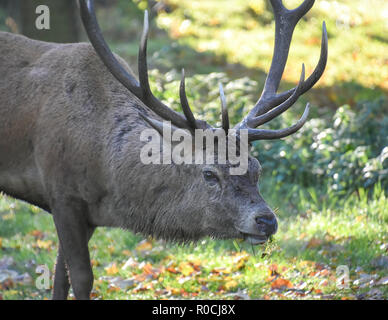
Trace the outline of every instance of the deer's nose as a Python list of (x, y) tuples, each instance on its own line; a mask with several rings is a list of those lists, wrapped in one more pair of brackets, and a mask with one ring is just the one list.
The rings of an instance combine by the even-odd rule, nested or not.
[(263, 232), (268, 236), (275, 234), (278, 226), (276, 216), (271, 212), (263, 214), (262, 214), (256, 217), (255, 221), (260, 232)]

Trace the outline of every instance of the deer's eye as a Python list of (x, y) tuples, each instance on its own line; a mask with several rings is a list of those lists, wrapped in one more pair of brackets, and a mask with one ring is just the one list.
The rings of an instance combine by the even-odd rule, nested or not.
[(203, 173), (204, 179), (208, 182), (212, 184), (218, 183), (219, 179), (216, 173), (212, 171), (208, 170), (204, 170)]

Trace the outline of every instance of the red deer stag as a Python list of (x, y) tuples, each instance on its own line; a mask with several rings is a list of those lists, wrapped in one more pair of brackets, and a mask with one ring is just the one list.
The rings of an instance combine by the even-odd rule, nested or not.
[[(191, 135), (197, 129), (224, 130), (228, 133), (229, 123), (225, 100), (221, 86), (222, 129), (214, 129), (204, 121), (196, 119), (191, 111), (185, 94), (184, 73), (180, 88), (181, 105), (185, 115), (175, 112), (154, 96), (149, 87), (146, 55), (148, 31), (148, 18), (146, 12), (138, 57), (139, 82), (126, 63), (108, 48), (96, 20), (93, 0), (80, 0), (80, 9), (83, 22), (91, 43), (61, 44), (47, 43), (4, 32), (0, 33), (0, 170), (0, 191), (44, 209), (52, 214), (59, 240), (53, 294), (53, 299), (67, 299), (70, 282), (76, 299), (89, 299), (94, 281), (87, 244), (97, 226), (119, 227), (173, 241), (191, 241), (206, 236), (217, 238), (243, 238), (252, 244), (262, 243), (278, 229), (275, 215), (258, 192), (257, 185), (261, 170), (259, 162), (249, 155), (246, 174), (232, 175), (229, 171), (230, 163), (176, 164), (143, 164), (138, 155), (145, 144), (139, 137), (144, 130), (153, 128), (161, 132), (162, 121), (170, 121), (172, 130), (183, 129)], [(303, 65), (299, 82), (295, 88), (281, 93), (277, 91), (286, 63), (293, 31), (298, 22), (314, 4), (314, 0), (306, 0), (294, 10), (287, 10), (280, 0), (271, 0), (276, 22), (275, 44), (273, 58), (261, 97), (244, 119), (234, 127), (237, 133), (246, 131), (249, 142), (262, 139), (279, 139), (292, 134), (302, 127), (308, 117), (309, 105), (296, 125), (284, 129), (272, 130), (256, 128), (288, 110), (301, 95), (311, 88), (323, 74), (327, 60), (327, 35), (324, 23), (320, 59), (313, 73), (306, 79)]]

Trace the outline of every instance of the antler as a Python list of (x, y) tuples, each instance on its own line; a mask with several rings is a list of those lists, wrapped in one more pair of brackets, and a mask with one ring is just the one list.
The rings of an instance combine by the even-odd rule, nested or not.
[(195, 119), (188, 104), (184, 84), (184, 73), (183, 73), (180, 93), (183, 110), (186, 118), (168, 107), (154, 96), (150, 88), (148, 76), (147, 57), (147, 42), (149, 30), (148, 14), (145, 10), (144, 21), (144, 26), (139, 49), (138, 62), (139, 83), (131, 74), (127, 72), (117, 60), (109, 48), (103, 37), (96, 18), (94, 7), (94, 0), (80, 0), (81, 16), (82, 20), (90, 41), (98, 55), (114, 77), (147, 106), (157, 114), (166, 120), (170, 120), (175, 125), (181, 128), (195, 129), (198, 128), (206, 128), (211, 127), (204, 121)]
[[(298, 22), (311, 8), (316, 0), (305, 0), (300, 6), (293, 10), (289, 10), (284, 7), (281, 0), (270, 0), (275, 16), (275, 42), (273, 58), (269, 72), (267, 76), (262, 94), (255, 106), (243, 120), (234, 127), (238, 130), (247, 129), (249, 141), (265, 139), (278, 139), (289, 135), (300, 129), (307, 119), (309, 108), (308, 103), (300, 120), (294, 125), (288, 128), (279, 130), (271, 130), (255, 129), (256, 127), (268, 122), (290, 108), (302, 94), (309, 90), (321, 77), (327, 62), (327, 35), (325, 23), (323, 23), (322, 38), (320, 58), (316, 68), (307, 80), (305, 80), (305, 68), (303, 64), (299, 82), (296, 88), (280, 93), (276, 93), (286, 64), (293, 32)], [(154, 96), (149, 85), (147, 61), (147, 42), (149, 30), (148, 14), (145, 10), (144, 26), (139, 49), (138, 62), (139, 82), (121, 66), (109, 48), (104, 39), (98, 25), (94, 10), (94, 0), (82, 0), (80, 3), (82, 20), (89, 38), (98, 55), (115, 78), (152, 110), (164, 119), (169, 120), (175, 125), (181, 128), (186, 128), (191, 130), (212, 128), (204, 121), (195, 119), (188, 102), (185, 90), (185, 74), (183, 69), (179, 92), (181, 104), (184, 116), (171, 109)], [(229, 119), (224, 92), (220, 83), (220, 92), (222, 116), (222, 127), (227, 133), (229, 129)]]
[(254, 107), (244, 119), (234, 127), (238, 130), (243, 129), (248, 129), (248, 136), (250, 141), (265, 139), (278, 139), (289, 135), (300, 129), (304, 124), (307, 119), (309, 109), (309, 105), (307, 105), (303, 114), (299, 121), (292, 127), (280, 130), (270, 130), (254, 129), (258, 126), (268, 122), (290, 108), (302, 94), (309, 90), (319, 79), (322, 75), (326, 65), (328, 52), (327, 43), (327, 35), (325, 23), (323, 22), (322, 38), (320, 58), (316, 68), (307, 80), (305, 80), (305, 69), (303, 64), (299, 84), (293, 89), (277, 94), (277, 90), (281, 80), (287, 60), (291, 41), (294, 29), (299, 20), (310, 10), (314, 3), (314, 0), (305, 0), (300, 6), (293, 10), (289, 10), (284, 7), (281, 0), (270, 0), (272, 6), (274, 11), (275, 21), (275, 43), (273, 57), (270, 69), (266, 79), (262, 95)]

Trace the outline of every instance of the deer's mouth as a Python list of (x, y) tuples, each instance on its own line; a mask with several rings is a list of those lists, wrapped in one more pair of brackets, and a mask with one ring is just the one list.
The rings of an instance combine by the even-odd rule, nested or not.
[(268, 237), (264, 235), (259, 235), (253, 234), (243, 233), (243, 238), (244, 240), (252, 245), (256, 245), (263, 244), (268, 240)]

